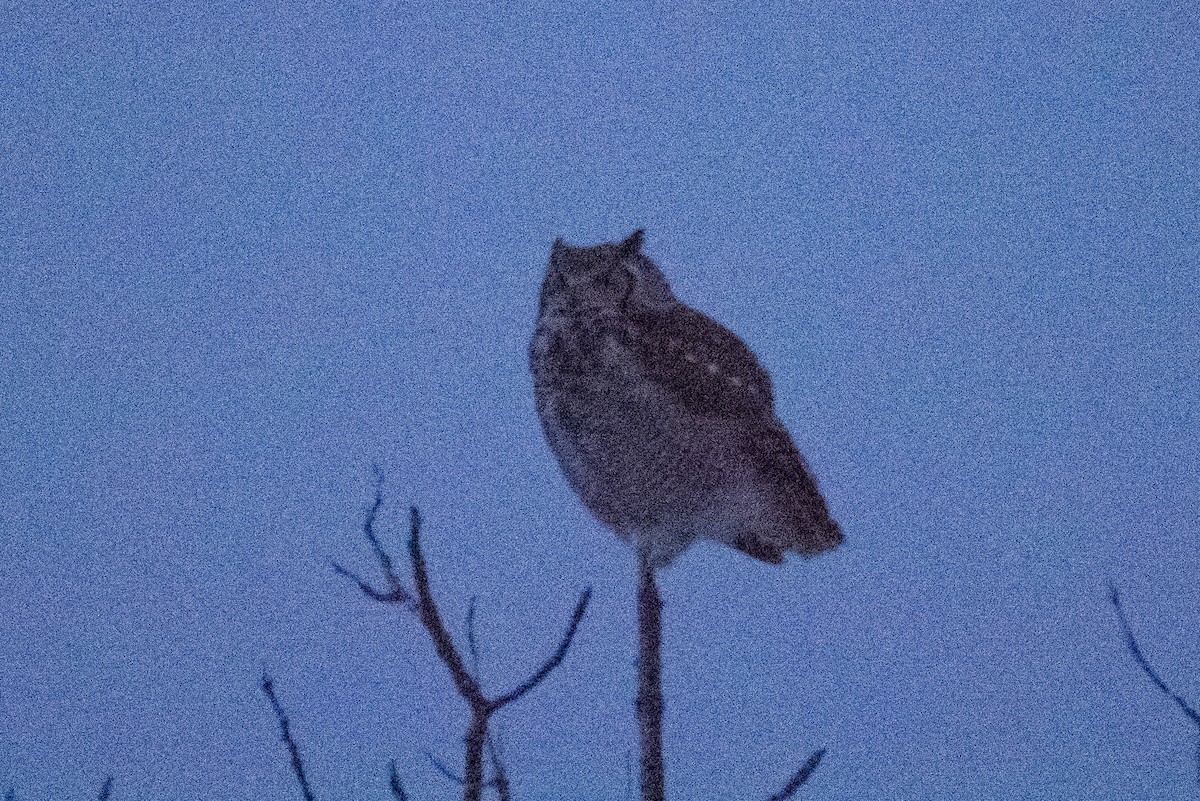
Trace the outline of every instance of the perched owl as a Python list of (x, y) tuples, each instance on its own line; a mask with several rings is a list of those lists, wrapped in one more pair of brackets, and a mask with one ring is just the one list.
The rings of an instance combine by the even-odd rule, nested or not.
[(537, 323), (530, 350), (537, 408), (547, 440), (565, 475), (590, 512), (657, 568), (672, 562), (697, 538), (715, 539), (766, 563), (780, 564), (788, 550), (809, 558), (837, 546), (843, 539), (805, 463), (775, 412), (770, 378), (743, 341), (715, 321), (676, 299), (660, 269), (642, 252), (643, 230), (620, 242), (577, 248), (555, 241), (542, 287)]

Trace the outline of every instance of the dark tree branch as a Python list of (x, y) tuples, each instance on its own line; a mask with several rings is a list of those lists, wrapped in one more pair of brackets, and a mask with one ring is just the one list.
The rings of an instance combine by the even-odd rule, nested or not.
[[(465, 737), (464, 772), (464, 801), (477, 801), (482, 792), (484, 747), (488, 738), (488, 724), (490, 717), (502, 708), (530, 691), (549, 675), (563, 660), (576, 633), (591, 596), (591, 588), (584, 589), (568, 628), (556, 651), (536, 673), (512, 691), (494, 700), (488, 699), (454, 644), (433, 598), (426, 566), (420, 547), (420, 515), (414, 506), (410, 511), (411, 522), (409, 548), (416, 591), (418, 613), (440, 659), (446, 666), (460, 694), (471, 707), (472, 721)], [(474, 615), (469, 615), (468, 640), (473, 640)]]
[(582, 593), (573, 612), (569, 625), (555, 652), (534, 675), (513, 690), (490, 703), (491, 711), (497, 711), (508, 704), (518, 699), (538, 685), (542, 681), (563, 661), (585, 613), (591, 597), (592, 590), (589, 586)]
[(389, 788), (394, 798), (398, 801), (408, 801), (407, 797), (400, 780), (397, 770), (395, 760), (389, 761)]
[(410, 507), (410, 530), (409, 549), (418, 601), (418, 612), (423, 625), (433, 641), (438, 656), (448, 669), (460, 695), (468, 702), (473, 710), (486, 708), (488, 703), (478, 683), (467, 668), (442, 620), (440, 612), (432, 596), (426, 565), (420, 549), (420, 516), (416, 507)]
[[(638, 617), (638, 685), (635, 706), (638, 723), (641, 752), (641, 801), (665, 801), (665, 770), (662, 735), (664, 709), (661, 648), (662, 636), (662, 602), (656, 583), (656, 570), (648, 553), (639, 552)], [(787, 801), (806, 783), (825, 755), (824, 748), (813, 753), (782, 789), (767, 801)]]
[[(1200, 713), (1181, 696), (1169, 687), (1154, 669), (1142, 651), (1128, 622), (1121, 604), (1119, 592), (1110, 581), (1109, 586), (1110, 600), (1115, 609), (1127, 647), (1142, 670), (1158, 688), (1176, 704), (1197, 728), (1200, 734)], [(1196, 754), (1196, 782), (1200, 785), (1200, 744), (1198, 744)]]
[[(475, 628), (475, 623), (477, 608), (477, 596), (472, 595), (469, 600), (464, 625), (467, 639), (470, 662), (470, 669), (477, 682), (482, 683), (481, 668), (478, 640)], [(488, 731), (485, 736), (485, 747), (488, 759), (492, 762), (495, 775), (493, 779), (486, 781), (484, 787), (496, 787), (501, 801), (506, 801), (508, 788), (504, 765), (500, 757), (494, 733)], [(448, 770), (430, 754), (426, 754), (445, 775), (449, 775)], [(461, 779), (457, 779), (459, 783), (463, 783)]]
[(315, 797), (307, 779), (297, 745), (290, 731), (290, 724), (287, 716), (275, 694), (272, 679), (264, 672), (262, 677), (261, 688), (268, 698), (271, 704), (281, 731), (281, 737), (288, 749), (290, 755), (293, 771), (300, 786), (305, 801), (315, 801)]
[[(496, 735), (489, 731), (484, 742), (488, 760), (493, 764), (494, 778), (488, 781), (485, 786), (494, 787), (497, 791), (499, 801), (511, 801), (510, 788), (503, 759)], [(479, 646), (475, 626), (477, 607), (477, 596), (471, 596), (468, 603), (468, 609), (465, 617), (464, 626), (467, 638), (472, 675), (481, 683)], [(426, 754), (445, 775), (449, 775), (444, 767), (430, 754)]]
[(376, 589), (356, 574), (335, 562), (333, 568), (335, 572), (348, 578), (355, 582), (363, 593), (375, 601), (386, 603), (409, 603), (413, 598), (405, 588), (395, 570), (393, 560), (381, 544), (374, 530), (375, 521), (383, 502), (382, 488), (384, 477), (378, 465), (372, 465), (375, 478), (375, 491), (373, 501), (367, 512), (362, 526), (364, 534), (370, 545), (383, 571), (387, 586), (387, 590)]
[(113, 777), (110, 776), (105, 779), (98, 796), (98, 801), (109, 801), (111, 794), (113, 783)]
[(480, 801), (484, 784), (483, 775), (484, 747), (487, 737), (488, 716), (477, 708), (473, 708), (471, 723), (464, 738), (464, 801)]
[[(503, 707), (525, 695), (543, 681), (565, 658), (590, 601), (591, 588), (584, 589), (569, 625), (556, 650), (534, 674), (513, 690), (495, 699), (486, 697), (479, 680), (479, 651), (474, 629), (476, 605), (475, 598), (471, 598), (466, 619), (466, 630), (470, 667), (454, 643), (432, 594), (427, 566), (420, 545), (421, 518), (417, 507), (410, 507), (410, 534), (408, 545), (415, 592), (409, 592), (396, 574), (393, 560), (381, 544), (374, 530), (375, 521), (382, 504), (383, 473), (375, 467), (375, 496), (364, 521), (363, 531), (383, 572), (386, 583), (386, 589), (376, 588), (356, 574), (337, 563), (333, 565), (335, 572), (352, 580), (367, 597), (383, 603), (411, 603), (431, 640), (438, 656), (449, 672), (459, 694), (467, 703), (471, 712), (471, 722), (465, 736), (464, 770), (461, 782), (464, 787), (464, 801), (479, 801), (485, 786), (497, 788), (501, 801), (509, 801), (508, 781), (500, 755), (488, 732), (489, 718)], [(485, 785), (483, 775), (485, 746), (497, 776)], [(391, 788), (394, 796), (403, 797), (393, 761), (391, 765)], [(459, 780), (430, 756), (434, 763), (449, 779)]]
[(1166, 695), (1173, 700), (1184, 713), (1196, 726), (1200, 728), (1200, 713), (1183, 698), (1171, 689), (1153, 668), (1139, 646), (1125, 615), (1121, 604), (1119, 592), (1110, 582), (1109, 589), (1111, 602), (1115, 608), (1119, 623), (1128, 648), (1139, 666), (1155, 685)]
[(780, 792), (770, 797), (769, 801), (785, 801), (790, 798), (804, 785), (820, 763), (825, 754), (825, 749), (819, 749), (812, 754)]
[(641, 749), (641, 787), (642, 801), (665, 801), (665, 775), (662, 736), (664, 706), (661, 667), (661, 599), (656, 585), (655, 568), (647, 553), (639, 553), (638, 626), (638, 685), (635, 706)]
[[(482, 782), (482, 787), (496, 789), (500, 801), (511, 801), (511, 790), (503, 760), (493, 736), (489, 733), (486, 737), (486, 747), (488, 758), (492, 763), (495, 776)], [(467, 784), (466, 780), (443, 763), (430, 752), (426, 752), (426, 756), (438, 772), (444, 777), (458, 785), (463, 786)]]

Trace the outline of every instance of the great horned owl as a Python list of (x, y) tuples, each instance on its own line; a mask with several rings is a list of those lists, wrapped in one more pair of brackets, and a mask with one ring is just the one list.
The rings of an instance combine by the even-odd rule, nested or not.
[(565, 475), (590, 512), (656, 567), (667, 565), (699, 537), (719, 541), (764, 562), (779, 564), (788, 550), (809, 558), (837, 546), (843, 540), (809, 470), (775, 412), (771, 380), (743, 340), (710, 318), (676, 299), (658, 266), (641, 252), (644, 234), (640, 229), (622, 242), (579, 248), (555, 241), (541, 290), (537, 324), (530, 349), (537, 408), (547, 440)]

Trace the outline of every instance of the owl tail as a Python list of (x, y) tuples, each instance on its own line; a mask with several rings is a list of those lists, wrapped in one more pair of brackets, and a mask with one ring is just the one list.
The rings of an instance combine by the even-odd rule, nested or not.
[(743, 534), (738, 535), (730, 544), (734, 548), (760, 561), (771, 564), (782, 564), (784, 560), (784, 550), (777, 544), (765, 538), (755, 534)]
[(792, 541), (788, 543), (787, 550), (800, 554), (803, 558), (810, 558), (837, 547), (842, 543), (844, 538), (841, 530), (837, 523), (822, 509), (816, 520), (806, 521), (807, 524), (794, 529)]
[(839, 526), (826, 513), (814, 526), (810, 520), (800, 524), (794, 524), (789, 532), (789, 542), (781, 543), (778, 539), (755, 533), (740, 533), (729, 544), (736, 549), (760, 561), (775, 565), (783, 563), (785, 552), (794, 552), (807, 559), (837, 547), (844, 540)]

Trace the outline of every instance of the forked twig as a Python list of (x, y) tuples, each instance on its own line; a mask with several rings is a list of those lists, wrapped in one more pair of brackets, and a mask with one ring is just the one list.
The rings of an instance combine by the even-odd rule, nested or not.
[(420, 547), (420, 517), (417, 509), (410, 508), (410, 530), (409, 549), (416, 589), (418, 613), (439, 657), (450, 673), (460, 695), (470, 705), (472, 720), (465, 738), (466, 750), (464, 757), (464, 801), (479, 801), (483, 786), (483, 758), (489, 718), (502, 708), (523, 696), (539, 684), (563, 661), (585, 612), (591, 596), (591, 587), (584, 590), (577, 604), (570, 623), (555, 652), (532, 676), (512, 691), (494, 699), (488, 699), (473, 674), (468, 670), (462, 657), (455, 646), (432, 596), (427, 569)]
[(383, 502), (382, 486), (383, 482), (383, 474), (378, 465), (372, 465), (375, 478), (375, 489), (373, 501), (365, 516), (362, 529), (383, 571), (387, 589), (383, 590), (376, 589), (356, 574), (336, 562), (332, 563), (334, 571), (354, 581), (363, 593), (374, 600), (385, 603), (406, 603), (412, 600), (412, 596), (407, 592), (395, 571), (392, 558), (382, 546), (374, 530), (375, 521)]
[[(474, 598), (469, 608), (467, 626), (468, 644), (473, 670), (455, 645), (432, 594), (427, 566), (420, 545), (421, 518), (417, 507), (410, 507), (410, 534), (408, 546), (415, 592), (410, 592), (396, 574), (393, 560), (380, 543), (374, 531), (375, 520), (382, 503), (382, 472), (375, 468), (375, 495), (363, 525), (363, 531), (383, 572), (387, 588), (379, 589), (335, 562), (334, 571), (352, 580), (367, 597), (380, 602), (411, 604), (433, 643), (436, 653), (449, 672), (459, 695), (467, 702), (471, 712), (471, 721), (465, 736), (464, 768), (462, 778), (464, 801), (479, 801), (485, 786), (496, 786), (503, 801), (508, 799), (508, 782), (498, 751), (492, 743), (488, 751), (497, 775), (485, 785), (483, 774), (485, 748), (490, 742), (488, 727), (491, 716), (537, 687), (565, 658), (591, 598), (591, 588), (586, 588), (580, 596), (567, 629), (554, 653), (527, 679), (511, 691), (495, 698), (486, 697), (478, 678), (478, 650), (474, 632)], [(393, 763), (391, 767), (391, 792), (399, 798), (402, 793)], [(458, 777), (447, 770), (441, 771), (456, 781)], [(434, 763), (440, 770), (444, 767), (434, 759)]]
[[(495, 774), (486, 786), (495, 787), (499, 801), (510, 801), (511, 791), (497, 735), (494, 731), (489, 731), (486, 737), (485, 744), (488, 759), (491, 763)], [(470, 668), (477, 681), (483, 682), (480, 672), (481, 660), (475, 626), (477, 607), (477, 596), (472, 596), (469, 600), (464, 623), (470, 659)]]

